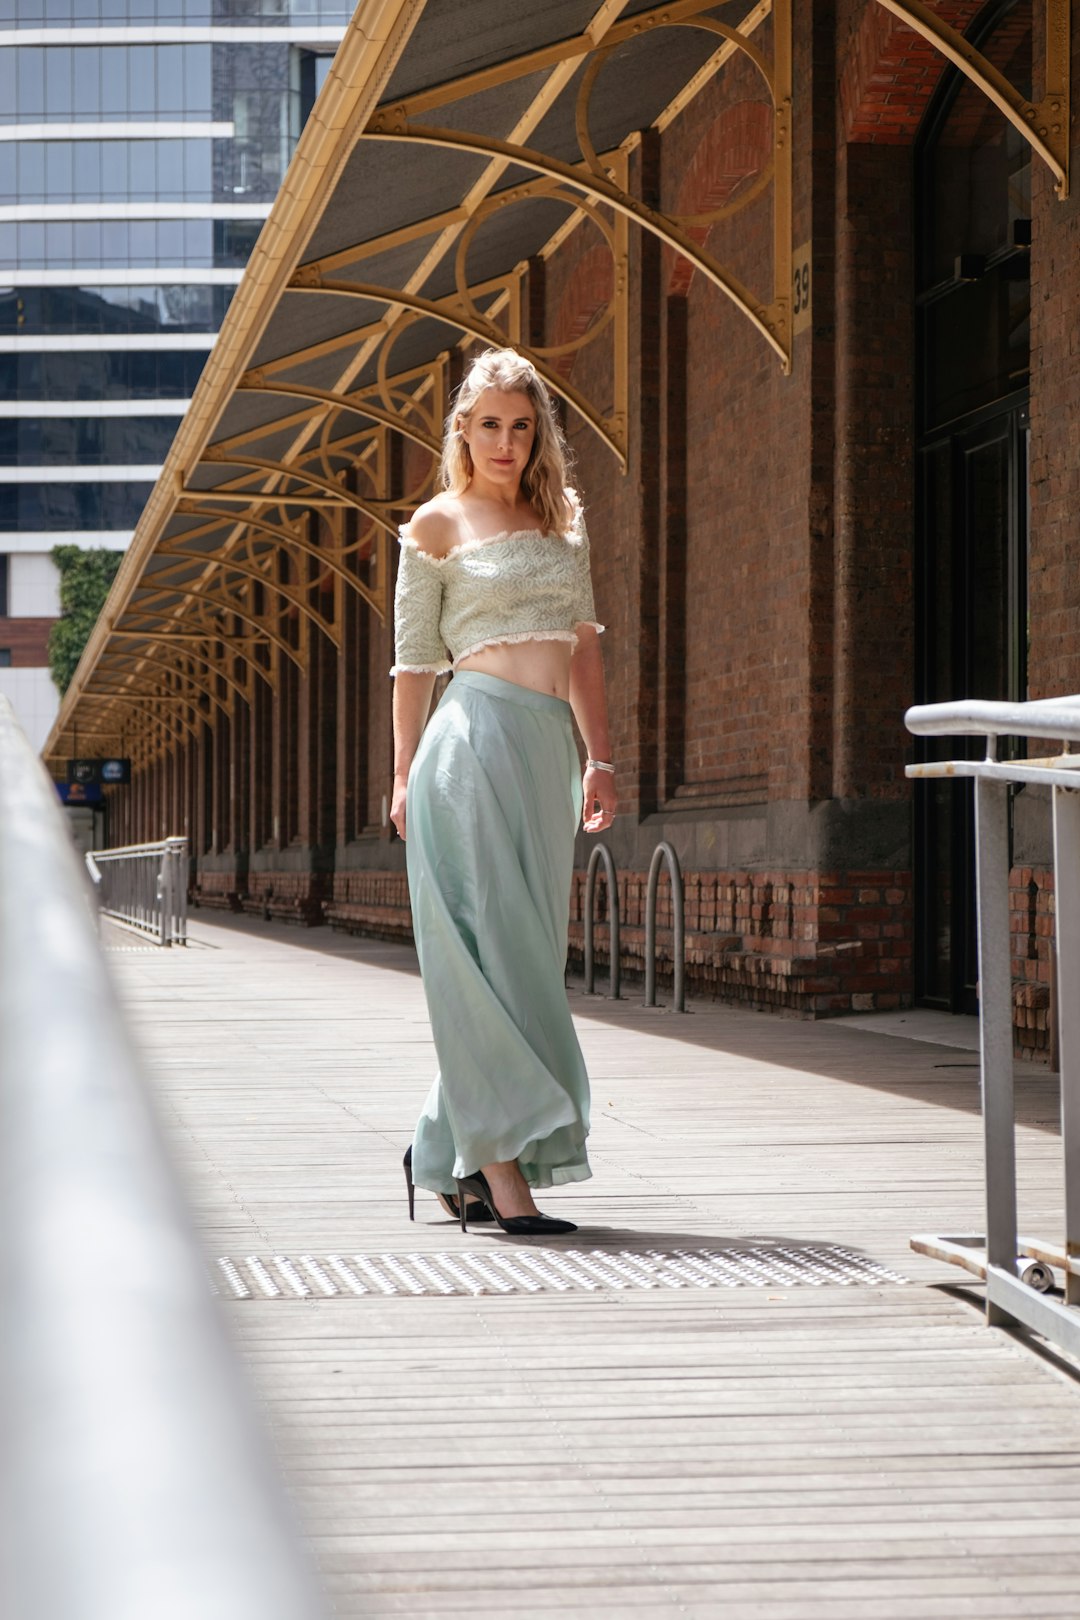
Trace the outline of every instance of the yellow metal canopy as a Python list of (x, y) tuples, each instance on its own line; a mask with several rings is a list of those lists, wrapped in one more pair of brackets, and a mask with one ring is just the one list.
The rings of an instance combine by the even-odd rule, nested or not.
[[(628, 255), (632, 231), (645, 231), (679, 253), (752, 322), (786, 372), (791, 355), (791, 0), (674, 0), (663, 6), (632, 0), (561, 0), (510, 9), (494, 0), (362, 0), (335, 61), (47, 744), (52, 757), (120, 742), (144, 761), (191, 736), (260, 681), (276, 686), (274, 650), (304, 669), (312, 629), (338, 643), (341, 591), (354, 591), (381, 618), (388, 612), (389, 542), (401, 514), (429, 492), (457, 351), (478, 340), (520, 348), (625, 469), (628, 449)], [(685, 219), (663, 213), (631, 186), (632, 158), (644, 130), (666, 128), (733, 57), (750, 64), (775, 123), (772, 157), (723, 207)], [(528, 283), (574, 231), (589, 231), (611, 257), (610, 296), (582, 330), (546, 347), (528, 327)], [(708, 251), (706, 229), (771, 190), (774, 246), (771, 287), (749, 290)], [(606, 346), (608, 394), (592, 398), (573, 382), (566, 358), (589, 344)]]

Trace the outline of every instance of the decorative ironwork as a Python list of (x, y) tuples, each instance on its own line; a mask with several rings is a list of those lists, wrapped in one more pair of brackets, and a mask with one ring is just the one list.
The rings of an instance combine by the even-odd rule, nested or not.
[[(483, 171), (454, 205), (398, 229), (298, 266), (275, 290), (357, 299), (381, 311), (366, 323), (252, 367), (258, 313), (252, 300), (236, 300), (230, 353), (242, 355), (239, 367), (223, 360), (213, 375), (237, 391), (296, 400), (297, 410), (206, 446), (210, 412), (193, 413), (179, 431), (187, 472), (154, 491), (141, 573), (124, 584), (118, 607), (96, 635), (91, 651), (99, 664), (112, 636), (135, 644), (142, 624), (160, 627), (161, 652), (146, 668), (167, 662), (171, 637), (192, 636), (192, 660), (223, 676), (231, 659), (243, 660), (272, 685), (275, 676), (254, 649), (273, 647), (304, 671), (311, 626), (340, 644), (342, 591), (349, 586), (384, 622), (389, 611), (390, 539), (402, 514), (430, 494), (449, 393), (453, 343), (511, 344), (528, 353), (550, 385), (627, 468), (630, 404), (629, 266), (634, 227), (676, 250), (739, 309), (790, 371), (791, 355), (791, 0), (760, 0), (735, 28), (710, 15), (724, 0), (673, 0), (624, 19), (624, 0), (601, 0), (583, 32), (376, 109), (366, 90), (346, 106), (334, 161), (340, 166), (357, 142), (410, 144), (484, 158)], [(674, 29), (702, 33), (716, 45), (656, 121), (664, 129), (734, 57), (747, 62), (763, 83), (774, 115), (772, 160), (723, 208), (681, 217), (667, 214), (633, 194), (630, 175), (636, 132), (613, 151), (598, 152), (592, 135), (594, 93), (603, 75), (616, 71), (618, 48)], [(533, 343), (525, 322), (528, 268), (523, 262), (481, 283), (470, 279), (471, 251), (484, 228), (511, 209), (557, 203), (567, 218), (540, 256), (580, 229), (596, 234), (611, 260), (610, 293), (585, 328), (550, 344)], [(760, 294), (745, 286), (703, 243), (704, 231), (759, 202), (770, 190), (773, 226), (772, 287)], [(438, 111), (498, 87), (529, 80), (528, 101), (503, 139), (438, 120)], [(581, 161), (567, 162), (538, 144), (543, 121), (576, 81), (575, 124)], [(352, 279), (368, 261), (406, 243), (421, 244), (422, 258), (402, 287)], [(445, 327), (448, 346), (423, 365), (393, 369), (397, 345), (420, 324)], [(598, 402), (570, 378), (570, 360), (595, 346), (606, 349), (609, 396)], [(409, 467), (412, 488), (391, 479), (390, 435), (426, 452), (430, 465), (399, 457), (393, 465)], [(304, 565), (319, 567), (333, 582), (333, 612), (323, 610)], [(305, 367), (337, 358), (331, 386), (306, 381)], [(434, 298), (428, 292), (434, 273), (450, 265), (454, 292)], [(93, 688), (92, 666), (65, 703), (64, 716)], [(199, 469), (227, 468), (223, 483), (199, 489)], [(313, 180), (304, 184), (304, 208), (327, 189)], [(771, 17), (771, 53), (752, 36)], [(176, 515), (196, 520), (181, 532), (162, 533)], [(276, 578), (282, 557), (290, 558), (291, 580)], [(247, 627), (235, 641), (222, 633), (225, 624)], [(251, 691), (251, 672), (235, 687)]]
[(1040, 102), (1032, 103), (1017, 90), (992, 62), (921, 0), (878, 0), (879, 4), (928, 41), (985, 93), (1053, 172), (1057, 197), (1065, 201), (1069, 193), (1070, 134), (1071, 0), (1043, 0), (1044, 94)]

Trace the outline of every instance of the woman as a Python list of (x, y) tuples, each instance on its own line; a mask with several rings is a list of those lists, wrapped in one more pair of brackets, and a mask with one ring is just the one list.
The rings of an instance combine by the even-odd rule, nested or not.
[[(566, 485), (566, 452), (546, 387), (531, 364), (511, 350), (489, 350), (473, 362), (458, 393), (444, 433), (440, 494), (420, 507), (402, 533), (395, 611), (395, 774), (391, 819), (405, 841), (414, 927), (439, 1069), (405, 1161), (411, 1216), (414, 1183), (435, 1192), (463, 1224), (482, 1211), (505, 1230), (546, 1235), (576, 1228), (538, 1213), (531, 1189), (587, 1178), (588, 1080), (565, 998), (564, 975), (574, 838), (579, 812), (589, 832), (609, 827), (616, 811), (601, 660), (590, 579), (588, 541), (579, 502)], [(454, 677), (428, 723), (435, 676), (452, 667)], [(576, 717), (589, 757), (582, 782), (570, 713)]]

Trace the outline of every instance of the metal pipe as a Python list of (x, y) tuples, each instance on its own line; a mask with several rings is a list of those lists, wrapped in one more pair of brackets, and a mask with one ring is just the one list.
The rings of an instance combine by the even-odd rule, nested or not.
[[(1011, 950), (1008, 904), (1009, 847), (1008, 826), (1008, 787), (1005, 783), (981, 779), (976, 782), (975, 799), (981, 1066), (987, 1224), (987, 1264), (1014, 1273), (1017, 1248), (1017, 1215), (1014, 1112)], [(987, 1320), (1001, 1322), (999, 1307), (987, 1300)]]
[(905, 724), (910, 732), (920, 735), (1011, 735), (1035, 737), (1080, 739), (1080, 695), (1018, 703), (995, 702), (973, 699), (911, 707), (905, 714)]
[(187, 840), (181, 837), (170, 837), (157, 842), (95, 852), (100, 878), (100, 905), (103, 913), (150, 935), (159, 945), (186, 944), (187, 871)]
[(672, 893), (674, 978), (673, 1001), (676, 1012), (685, 1012), (685, 935), (682, 876), (678, 857), (671, 843), (663, 841), (655, 848), (648, 877), (645, 932), (645, 965), (646, 975), (645, 1006), (654, 1007), (656, 1003), (656, 909), (659, 877), (662, 864), (667, 863)]
[[(1065, 1199), (1065, 1249), (1068, 1256), (1080, 1256), (1080, 1003), (1075, 990), (1080, 982), (1080, 794), (1075, 790), (1053, 789), (1053, 818), (1055, 897), (1056, 975), (1049, 1012), (1056, 1040), (1060, 1086)], [(1065, 1299), (1068, 1305), (1080, 1305), (1080, 1279), (1070, 1272), (1066, 1274)], [(1066, 993), (1058, 998), (1056, 991), (1058, 984), (1066, 986)]]
[[(995, 740), (1001, 736), (1042, 737), (1080, 742), (1080, 696), (1013, 704), (970, 700), (912, 708), (905, 717), (910, 730), (923, 735), (987, 735), (989, 758), (982, 761), (939, 761), (907, 768), (910, 776), (969, 776), (975, 778), (980, 1032), (986, 1174), (987, 1233), (985, 1271), (989, 1323), (1023, 1322), (1071, 1354), (1080, 1354), (1080, 1278), (1071, 1273), (1080, 1253), (1080, 1012), (1074, 995), (1057, 993), (1059, 986), (1074, 987), (1080, 970), (1080, 787), (1076, 774), (1077, 754), (1036, 762), (996, 760)], [(1014, 781), (1052, 788), (1053, 802), (1056, 956), (1051, 959), (1051, 1044), (1057, 1043), (1061, 1078), (1065, 1237), (1059, 1249), (1066, 1274), (1065, 1304), (1032, 1293), (1046, 1278), (1031, 1277), (1023, 1259), (1017, 1277), (1017, 1206), (1013, 1093), (1012, 985), (1008, 903), (1009, 850), (1008, 793)], [(1053, 1247), (1026, 1239), (1018, 1247), (1040, 1258)]]
[(596, 844), (591, 853), (586, 874), (583, 925), (584, 931), (584, 989), (587, 994), (594, 993), (594, 894), (598, 864), (603, 861), (607, 885), (609, 918), (609, 989), (611, 999), (620, 999), (621, 964), (620, 910), (616, 868), (610, 849), (601, 841)]
[(298, 1535), (175, 1183), (86, 906), (84, 880), (52, 784), (0, 696), (0, 1150), (0, 1428), (0, 1534), (4, 1537), (0, 1610), (7, 1620), (286, 1620), (320, 1620), (329, 1613)]

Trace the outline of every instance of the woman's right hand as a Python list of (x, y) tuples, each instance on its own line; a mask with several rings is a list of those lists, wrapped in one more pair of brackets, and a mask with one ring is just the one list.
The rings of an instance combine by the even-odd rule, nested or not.
[(406, 836), (406, 812), (407, 778), (396, 774), (394, 779), (390, 813), (390, 820), (403, 841)]

